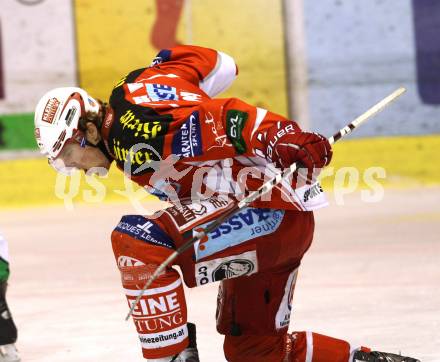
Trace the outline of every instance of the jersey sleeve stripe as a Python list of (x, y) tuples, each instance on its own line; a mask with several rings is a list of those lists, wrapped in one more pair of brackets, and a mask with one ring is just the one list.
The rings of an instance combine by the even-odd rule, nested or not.
[(228, 88), (236, 78), (237, 68), (234, 59), (228, 55), (222, 52), (218, 52), (216, 65), (212, 71), (199, 83), (199, 87), (207, 94), (211, 97), (214, 97)]
[(256, 119), (252, 130), (250, 139), (252, 140), (255, 133), (257, 131), (261, 124), (267, 113), (267, 110), (258, 107), (256, 108), (257, 110)]

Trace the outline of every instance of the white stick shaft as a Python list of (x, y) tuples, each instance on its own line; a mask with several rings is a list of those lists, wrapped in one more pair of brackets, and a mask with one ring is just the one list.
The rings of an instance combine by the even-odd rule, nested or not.
[(352, 132), (352, 130), (356, 128), (370, 118), (384, 109), (388, 105), (403, 94), (407, 89), (403, 87), (400, 87), (393, 92), (389, 95), (377, 103), (369, 109), (364, 113), (355, 119), (349, 124), (339, 131), (338, 133), (328, 139), (331, 145), (338, 139), (347, 135)]

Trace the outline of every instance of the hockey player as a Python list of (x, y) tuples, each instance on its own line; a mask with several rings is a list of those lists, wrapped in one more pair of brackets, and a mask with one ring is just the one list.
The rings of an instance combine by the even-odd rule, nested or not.
[[(194, 46), (180, 46), (160, 51), (151, 66), (131, 72), (117, 83), (107, 105), (95, 100), (80, 88), (58, 88), (45, 94), (37, 105), (35, 116), (35, 133), (39, 147), (57, 171), (68, 172), (76, 168), (87, 171), (95, 167), (109, 168), (113, 162), (132, 180), (158, 196), (168, 199), (172, 205), (159, 214), (151, 216), (125, 215), (112, 233), (113, 249), (129, 306), (133, 303), (148, 278), (172, 251), (227, 209), (248, 190), (255, 190), (279, 168), (299, 161), (307, 170), (307, 183), (301, 183), (298, 177), (282, 182), (272, 193), (239, 212), (178, 258), (175, 264), (180, 266), (186, 286), (193, 287), (220, 280), (217, 310), (217, 330), (225, 335), (224, 348), (226, 359), (233, 362), (278, 361), (413, 361), (417, 360), (387, 353), (371, 352), (368, 348), (351, 346), (348, 342), (310, 332), (288, 333), (293, 294), (300, 262), (312, 241), (314, 227), (313, 210), (326, 205), (325, 197), (320, 186), (313, 181), (312, 172), (328, 165), (333, 152), (327, 140), (319, 134), (302, 131), (296, 123), (267, 110), (252, 106), (236, 98), (216, 99), (212, 98), (228, 88), (238, 73), (234, 60), (222, 52)], [(143, 355), (148, 361), (198, 361), (194, 325), (187, 322), (187, 310), (181, 278), (175, 268), (169, 267), (146, 291), (133, 311), (133, 318), (141, 343)]]
[(17, 337), (17, 330), (9, 309), (6, 299), (7, 282), (9, 277), (9, 264), (8, 247), (7, 242), (0, 232), (0, 362), (19, 362), (20, 360), (15, 344)]

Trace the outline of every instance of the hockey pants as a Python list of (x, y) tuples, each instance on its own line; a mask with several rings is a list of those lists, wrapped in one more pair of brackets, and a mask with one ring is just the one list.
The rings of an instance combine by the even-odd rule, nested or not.
[[(309, 212), (247, 208), (240, 212), (207, 238), (181, 255), (174, 264), (180, 266), (186, 286), (192, 287), (220, 280), (217, 311), (217, 331), (225, 335), (224, 350), (227, 360), (235, 362), (320, 361), (344, 362), (349, 360), (351, 349), (347, 342), (309, 332), (297, 332), (287, 335), (292, 307), (292, 299), (300, 262), (304, 254), (311, 244), (314, 225), (313, 214)], [(133, 302), (146, 281), (156, 268), (200, 226), (210, 221), (208, 212), (192, 213), (198, 217), (183, 216), (174, 210), (155, 218), (132, 215), (124, 216), (112, 234), (112, 245), (129, 305)], [(153, 283), (140, 300), (133, 312), (133, 318), (140, 340), (144, 357), (150, 359), (171, 356), (180, 352), (188, 345), (186, 302), (181, 278), (177, 271), (170, 266)]]

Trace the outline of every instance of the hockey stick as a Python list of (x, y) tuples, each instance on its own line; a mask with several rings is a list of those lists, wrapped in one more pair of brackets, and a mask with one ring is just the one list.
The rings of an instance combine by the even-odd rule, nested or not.
[[(265, 183), (257, 190), (252, 192), (232, 207), (210, 224), (204, 229), (197, 232), (197, 235), (190, 239), (177, 249), (163, 262), (159, 266), (145, 284), (136, 299), (132, 304), (130, 309), (125, 319), (128, 320), (140, 299), (146, 290), (159, 275), (164, 271), (166, 267), (180, 255), (198, 241), (202, 240), (208, 234), (213, 231), (238, 211), (251, 203), (269, 191), (283, 179), (290, 177), (298, 169), (298, 164), (294, 163), (290, 167), (285, 169), (275, 177)], [(403, 87), (400, 87), (389, 95), (376, 104), (328, 139), (330, 144), (332, 144), (349, 134), (367, 120), (384, 109), (388, 105), (400, 96), (407, 90)]]

